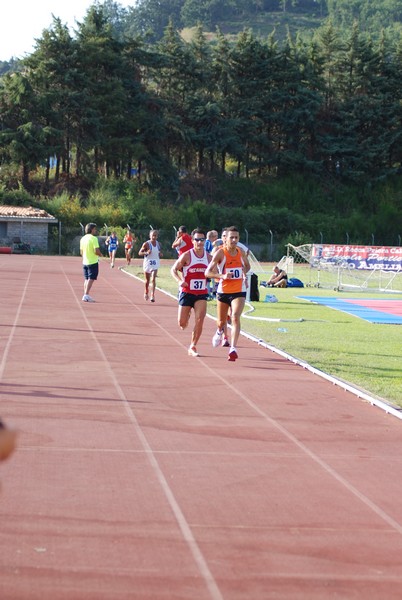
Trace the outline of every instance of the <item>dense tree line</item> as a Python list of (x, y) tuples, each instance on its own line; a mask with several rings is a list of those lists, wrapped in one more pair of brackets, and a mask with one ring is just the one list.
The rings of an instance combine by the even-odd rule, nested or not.
[(402, 22), (402, 0), (243, 0), (165, 0), (161, 2), (157, 0), (139, 0), (136, 5), (127, 15), (131, 27), (138, 32), (144, 33), (151, 30), (156, 39), (161, 38), (168, 21), (171, 20), (177, 28), (190, 27), (194, 26), (198, 23), (202, 23), (204, 27), (213, 29), (232, 19), (248, 17), (257, 14), (271, 13), (298, 14), (323, 18), (329, 17), (335, 24), (348, 27), (354, 20), (358, 20), (362, 28), (374, 33), (386, 27), (399, 30)]
[(280, 47), (272, 34), (268, 40), (259, 39), (251, 31), (243, 31), (232, 45), (218, 30), (216, 44), (208, 43), (200, 26), (191, 42), (185, 43), (171, 22), (159, 43), (148, 43), (140, 37), (127, 40), (118, 35), (119, 13), (111, 17), (109, 6), (93, 5), (73, 38), (58, 18), (37, 43), (36, 50), (23, 61), (23, 69), (2, 77), (0, 88), (0, 159), (2, 164), (13, 163), (21, 165), (24, 185), (28, 185), (29, 173), (39, 165), (46, 165), (46, 181), (49, 177), (51, 161), (56, 160), (55, 177), (103, 173), (107, 177), (130, 177), (133, 171), (140, 176), (145, 171), (149, 183), (176, 191), (180, 172), (249, 174), (282, 176), (290, 173), (313, 174), (321, 179), (334, 178), (344, 181), (375, 181), (399, 171), (402, 158), (402, 82), (401, 78), (402, 44), (389, 41), (384, 35), (375, 43), (355, 25), (344, 35), (328, 21), (309, 42), (289, 39)]
[(347, 0), (165, 0), (161, 2), (157, 0), (139, 0), (134, 8), (128, 12), (127, 19), (132, 29), (142, 33), (151, 31), (157, 39), (161, 37), (168, 21), (171, 20), (177, 28), (191, 27), (200, 22), (207, 28), (213, 29), (226, 23), (232, 19), (249, 17), (256, 14), (261, 15), (272, 13), (280, 13), (288, 15), (297, 14), (308, 16), (314, 16), (322, 19), (329, 17), (336, 25), (349, 27), (353, 21), (358, 20), (362, 28), (375, 34), (384, 28), (389, 28), (400, 32), (402, 21), (402, 5), (401, 0)]

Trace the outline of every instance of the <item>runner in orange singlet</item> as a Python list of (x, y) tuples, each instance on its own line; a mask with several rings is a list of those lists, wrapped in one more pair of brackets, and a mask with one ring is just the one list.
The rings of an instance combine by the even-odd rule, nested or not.
[(224, 332), (224, 326), (227, 321), (228, 312), (231, 307), (231, 320), (232, 324), (231, 335), (231, 343), (228, 357), (228, 361), (235, 361), (238, 357), (236, 347), (240, 332), (240, 317), (245, 304), (246, 292), (246, 275), (250, 268), (248, 259), (244, 251), (237, 247), (239, 240), (239, 230), (233, 226), (228, 228), (224, 245), (213, 254), (212, 260), (205, 272), (205, 276), (219, 280), (217, 292), (217, 329), (212, 341), (214, 347), (221, 345)]
[(137, 240), (135, 236), (134, 237), (130, 229), (127, 229), (127, 233), (124, 237), (123, 242), (125, 245), (125, 252), (126, 262), (127, 266), (129, 266), (131, 262), (131, 258), (133, 249), (134, 242), (138, 241)]

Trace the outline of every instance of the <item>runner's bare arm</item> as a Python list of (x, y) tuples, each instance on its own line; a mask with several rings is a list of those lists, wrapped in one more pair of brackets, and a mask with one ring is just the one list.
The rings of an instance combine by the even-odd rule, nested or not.
[(181, 285), (184, 281), (183, 272), (182, 274), (183, 267), (189, 264), (189, 256), (190, 256), (188, 252), (187, 252), (177, 259), (171, 269), (171, 274), (176, 281)]
[(205, 272), (205, 278), (222, 279), (228, 279), (232, 278), (232, 273), (228, 272), (224, 274), (218, 272), (218, 264), (223, 260), (224, 256), (223, 250), (219, 249), (217, 252), (212, 255), (212, 259), (207, 268)]
[(249, 260), (247, 254), (242, 250), (241, 249), (243, 263), (244, 267), (244, 272), (247, 273), (251, 268)]
[(145, 256), (149, 254), (150, 250), (148, 242), (144, 242), (138, 253), (140, 257), (141, 256)]

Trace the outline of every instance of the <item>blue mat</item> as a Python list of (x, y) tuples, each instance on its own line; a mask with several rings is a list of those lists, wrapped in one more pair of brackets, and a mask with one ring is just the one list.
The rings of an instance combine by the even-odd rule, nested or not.
[(362, 299), (348, 298), (342, 299), (334, 297), (325, 297), (299, 296), (298, 298), (330, 307), (373, 323), (390, 324), (402, 324), (402, 300), (388, 299)]

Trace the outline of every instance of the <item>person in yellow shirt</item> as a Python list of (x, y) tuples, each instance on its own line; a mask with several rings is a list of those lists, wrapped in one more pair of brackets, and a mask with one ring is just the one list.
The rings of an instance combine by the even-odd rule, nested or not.
[(96, 282), (99, 272), (99, 259), (102, 255), (99, 246), (99, 242), (97, 236), (97, 225), (93, 223), (88, 223), (85, 228), (85, 234), (80, 241), (80, 253), (83, 258), (84, 288), (84, 294), (81, 301), (88, 302), (96, 302), (89, 294), (89, 292), (95, 280)]

